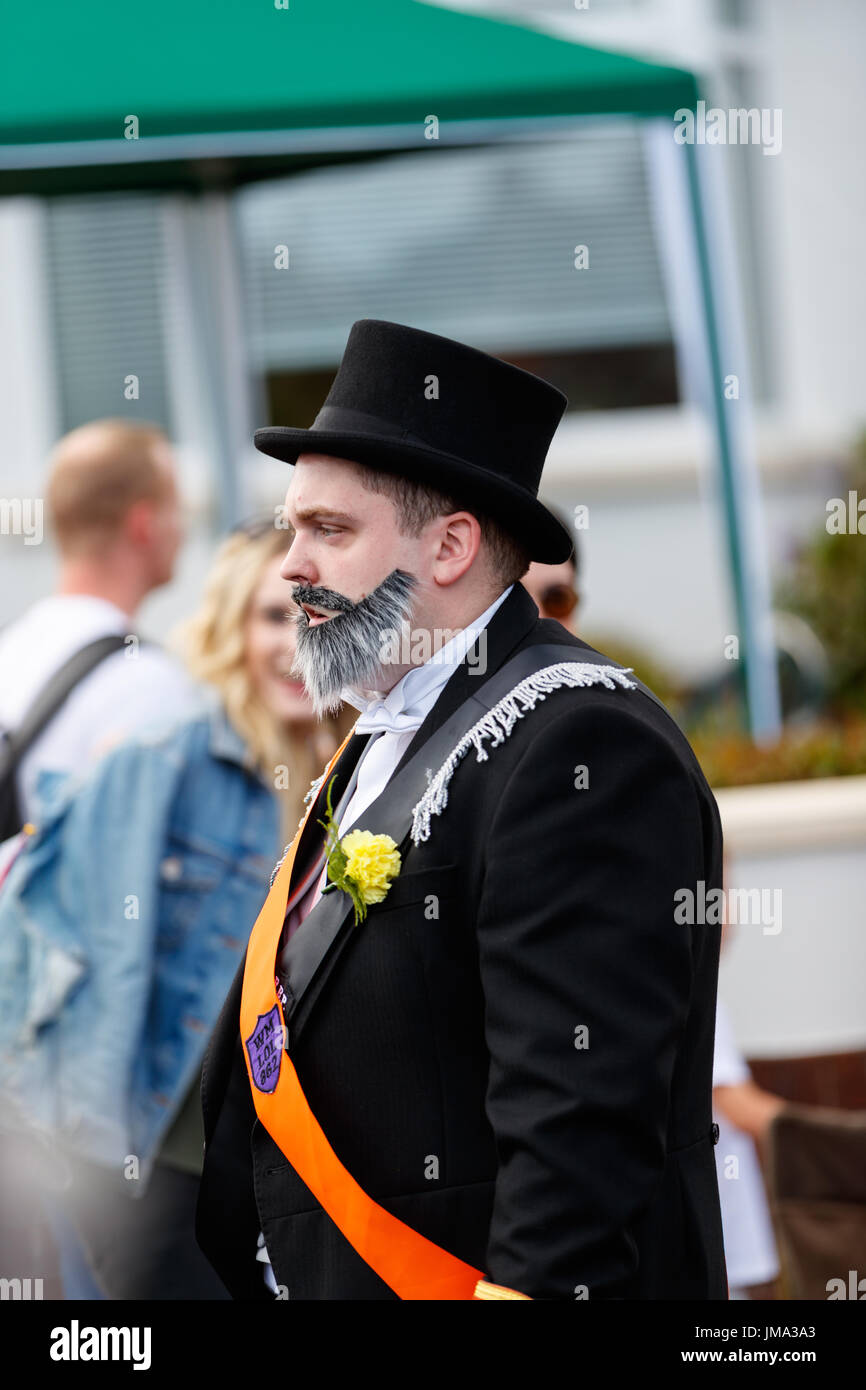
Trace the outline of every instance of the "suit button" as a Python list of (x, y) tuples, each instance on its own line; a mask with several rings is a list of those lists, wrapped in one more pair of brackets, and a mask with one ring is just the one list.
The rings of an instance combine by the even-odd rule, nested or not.
[(714, 1145), (718, 1143), (720, 1135), (719, 1125), (714, 1122), (711, 1131), (713, 1143)]

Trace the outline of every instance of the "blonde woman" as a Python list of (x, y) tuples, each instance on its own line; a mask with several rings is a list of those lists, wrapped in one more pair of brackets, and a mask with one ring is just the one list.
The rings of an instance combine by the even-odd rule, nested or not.
[[(294, 637), (289, 586), (278, 574), (292, 535), (269, 520), (243, 525), (223, 542), (211, 567), (200, 608), (172, 639), (201, 685), (201, 709), (192, 716), (154, 726), (105, 753), (91, 774), (63, 785), (47, 805), (44, 820), (10, 870), (0, 902), (0, 1080), (64, 1160), (65, 1190), (52, 1211), (63, 1260), (65, 1296), (163, 1299), (228, 1297), (194, 1241), (193, 1224), (203, 1143), (199, 1095), (201, 1065), (206, 1044), (265, 896), (273, 866), (298, 826), (305, 792), (343, 736), (338, 722), (317, 723), (303, 688), (290, 672)], [(54, 996), (46, 1000), (44, 962), (51, 954)]]
[(278, 573), (294, 534), (276, 526), (270, 516), (246, 523), (226, 539), (215, 557), (198, 612), (173, 633), (170, 643), (194, 678), (216, 690), (227, 722), (242, 737), (264, 780), (270, 782), (280, 806), (282, 842), (292, 839), (304, 809), (303, 800), (311, 780), (318, 775), (357, 715), (356, 710), (319, 724), (303, 685), (290, 671), (295, 642), (290, 585)]

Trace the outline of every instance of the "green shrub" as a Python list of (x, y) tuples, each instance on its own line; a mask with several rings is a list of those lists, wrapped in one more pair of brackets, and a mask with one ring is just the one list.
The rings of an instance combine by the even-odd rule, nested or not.
[[(802, 550), (796, 561), (791, 578), (778, 590), (777, 605), (796, 613), (807, 621), (823, 644), (830, 663), (830, 709), (841, 714), (852, 712), (866, 715), (866, 535), (858, 533), (831, 534), (823, 526)], [(842, 488), (843, 499), (853, 489), (861, 499), (866, 498), (866, 437), (864, 433), (853, 453), (848, 477)]]

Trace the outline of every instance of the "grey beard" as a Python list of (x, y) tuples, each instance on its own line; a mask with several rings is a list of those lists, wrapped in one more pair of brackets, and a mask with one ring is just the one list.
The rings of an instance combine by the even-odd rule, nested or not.
[(417, 581), (411, 574), (395, 569), (370, 593), (354, 605), (336, 591), (301, 584), (293, 589), (294, 600), (341, 611), (325, 622), (312, 626), (303, 610), (296, 618), (297, 634), (296, 653), (292, 671), (302, 679), (318, 718), (339, 709), (343, 687), (374, 688), (382, 667), (382, 650), (386, 634), (400, 630), (402, 622), (411, 618), (411, 593)]

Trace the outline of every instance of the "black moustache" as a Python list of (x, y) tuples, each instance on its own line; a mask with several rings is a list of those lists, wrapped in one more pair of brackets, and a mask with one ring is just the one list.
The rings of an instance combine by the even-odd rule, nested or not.
[(296, 604), (300, 605), (305, 603), (318, 608), (323, 608), (333, 611), (351, 611), (356, 605), (349, 599), (335, 591), (308, 586), (300, 586), (292, 590), (292, 597)]

